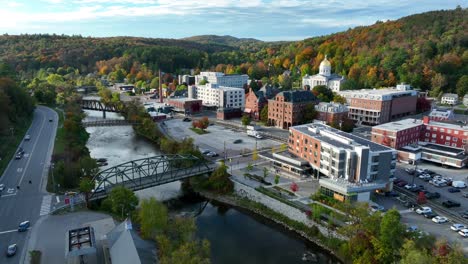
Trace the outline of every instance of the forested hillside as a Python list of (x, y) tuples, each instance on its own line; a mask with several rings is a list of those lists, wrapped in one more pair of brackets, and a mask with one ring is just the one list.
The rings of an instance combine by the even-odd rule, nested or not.
[[(189, 69), (222, 71), (226, 73), (247, 73), (252, 78), (278, 84), (286, 89), (299, 86), (302, 75), (317, 73), (320, 62), (326, 54), (332, 63), (333, 71), (348, 77), (346, 88), (353, 89), (369, 87), (392, 86), (399, 82), (406, 82), (425, 90), (431, 89), (431, 94), (437, 96), (443, 91), (458, 91), (461, 96), (466, 92), (468, 84), (468, 73), (468, 9), (458, 8), (454, 10), (429, 12), (410, 16), (395, 21), (379, 22), (371, 26), (359, 27), (335, 34), (293, 42), (264, 42), (253, 39), (238, 39), (228, 36), (197, 36), (181, 40), (120, 37), (112, 38), (95, 38), (75, 36), (38, 35), (0, 36), (0, 59), (18, 71), (22, 79), (33, 79), (41, 69), (53, 74), (60, 68), (62, 75), (72, 72), (80, 74), (94, 72), (109, 76), (111, 80), (121, 81), (125, 77), (132, 82), (138, 81), (151, 82), (157, 70), (161, 69), (166, 72), (183, 73)], [(284, 70), (291, 70), (290, 75), (283, 75)]]

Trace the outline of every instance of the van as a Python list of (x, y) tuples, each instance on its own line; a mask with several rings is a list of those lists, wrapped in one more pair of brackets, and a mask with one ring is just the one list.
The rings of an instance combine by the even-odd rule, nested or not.
[(30, 227), (30, 223), (29, 221), (26, 221), (22, 222), (19, 224), (18, 231), (19, 232), (28, 231), (26, 230)]
[(465, 188), (467, 187), (465, 183), (462, 181), (453, 181), (452, 183), (452, 187), (459, 188)]

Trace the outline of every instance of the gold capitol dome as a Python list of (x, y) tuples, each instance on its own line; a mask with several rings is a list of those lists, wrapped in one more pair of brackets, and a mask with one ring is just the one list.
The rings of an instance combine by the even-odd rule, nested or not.
[(331, 63), (328, 61), (327, 56), (326, 54), (324, 60), (320, 63), (320, 67), (324, 66), (329, 67), (331, 67)]

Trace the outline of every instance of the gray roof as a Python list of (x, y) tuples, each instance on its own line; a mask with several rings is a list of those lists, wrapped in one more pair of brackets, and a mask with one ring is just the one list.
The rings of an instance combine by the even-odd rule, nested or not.
[(311, 92), (310, 91), (300, 90), (296, 90), (294, 91), (286, 91), (278, 93), (277, 96), (284, 96), (284, 101), (287, 102), (309, 102), (318, 101), (317, 97)]
[[(291, 127), (291, 129), (295, 129), (303, 133), (313, 137), (319, 140), (339, 148), (353, 150), (355, 146), (367, 146), (371, 151), (375, 152), (388, 151), (392, 151), (393, 149), (373, 142), (364, 138), (359, 137), (355, 135), (348, 133), (342, 131), (320, 123), (314, 123), (310, 124), (295, 126)], [(353, 141), (355, 144), (347, 144), (330, 137), (320, 134), (315, 133), (309, 130), (309, 127), (314, 127), (324, 131), (330, 132), (339, 136)]]
[(124, 264), (128, 263), (139, 264), (151, 264), (157, 262), (156, 245), (149, 241), (141, 239), (135, 231), (131, 228), (131, 223), (127, 224), (127, 221), (124, 221), (107, 234), (107, 238), (109, 245), (111, 258), (113, 264)]

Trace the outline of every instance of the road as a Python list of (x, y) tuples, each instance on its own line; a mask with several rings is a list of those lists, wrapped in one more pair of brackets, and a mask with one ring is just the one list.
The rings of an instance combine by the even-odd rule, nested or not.
[[(0, 263), (23, 263), (25, 257), (28, 253), (25, 249), (25, 244), (29, 237), (29, 231), (21, 233), (17, 232), (18, 224), (23, 221), (30, 220), (32, 229), (41, 215), (49, 214), (52, 197), (45, 192), (47, 164), (49, 164), (54, 142), (58, 120), (58, 115), (51, 109), (42, 106), (38, 106), (35, 111), (33, 121), (27, 133), (32, 137), (29, 141), (23, 141), (20, 146), (25, 150), (25, 154), (21, 159), (17, 160), (13, 158), (1, 178), (0, 181), (5, 187), (0, 198), (0, 252)], [(15, 243), (18, 245), (18, 251), (15, 257), (7, 258), (5, 253), (8, 245)], [(48, 122), (50, 118), (53, 122)], [(16, 189), (18, 185), (21, 189)]]

